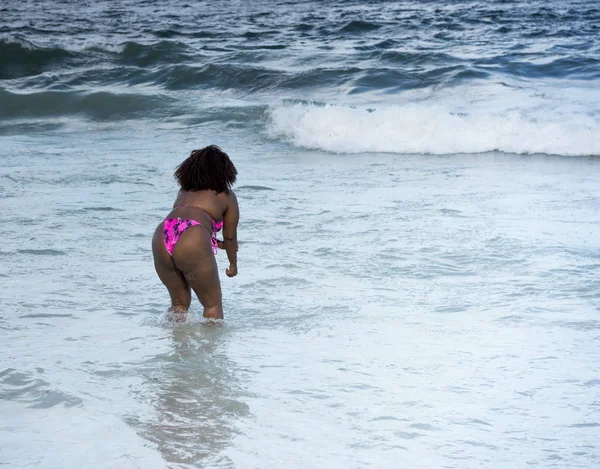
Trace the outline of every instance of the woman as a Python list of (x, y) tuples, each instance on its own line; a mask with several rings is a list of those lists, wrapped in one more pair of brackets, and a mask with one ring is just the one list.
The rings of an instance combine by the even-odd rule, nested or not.
[[(236, 179), (237, 171), (227, 154), (214, 144), (199, 150), (194, 150), (188, 158), (179, 165), (174, 174), (179, 184), (180, 189), (172, 210), (155, 231), (152, 242), (155, 269), (160, 279), (168, 289), (171, 299), (171, 306), (169, 310), (176, 320), (183, 321), (191, 302), (191, 286), (204, 308), (204, 318), (223, 319), (222, 296), (217, 264), (214, 255), (219, 247), (226, 250), (230, 266), (225, 270), (228, 277), (237, 276), (237, 229), (239, 214), (237, 199), (231, 188)], [(224, 241), (217, 241), (216, 234), (222, 228)]]

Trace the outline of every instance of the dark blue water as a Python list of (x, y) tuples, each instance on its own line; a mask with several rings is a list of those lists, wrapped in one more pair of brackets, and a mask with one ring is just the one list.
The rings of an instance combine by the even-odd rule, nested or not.
[[(197, 2), (186, 4), (165, 1), (127, 2), (24, 1), (5, 3), (0, 12), (0, 133), (34, 132), (38, 123), (68, 124), (70, 118), (94, 121), (151, 120), (170, 121), (182, 126), (217, 121), (265, 131), (272, 137), (287, 139), (298, 145), (341, 151), (356, 147), (358, 141), (346, 146), (323, 137), (308, 142), (303, 118), (322, 121), (322, 127), (360, 125), (374, 151), (441, 153), (498, 150), (528, 153), (599, 154), (597, 139), (600, 105), (600, 7), (595, 1), (510, 1), (300, 2)], [(404, 126), (398, 116), (410, 114), (409, 122), (417, 122), (417, 134), (425, 122), (438, 121), (436, 129), (444, 134), (467, 133), (463, 144), (446, 148), (441, 144), (406, 147), (399, 138), (379, 147), (374, 143), (381, 140), (381, 121), (397, 121), (392, 127)], [(379, 111), (370, 123), (348, 113), (357, 108), (366, 112)], [(321, 109), (330, 105), (342, 106), (340, 116), (322, 116)], [(547, 145), (548, 137), (559, 132), (562, 141)], [(510, 123), (509, 130), (497, 122)], [(473, 141), (483, 133), (483, 142)]]

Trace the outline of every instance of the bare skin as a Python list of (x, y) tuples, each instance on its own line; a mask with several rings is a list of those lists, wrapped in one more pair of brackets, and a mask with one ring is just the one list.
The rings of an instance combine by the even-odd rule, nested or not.
[(211, 217), (217, 222), (224, 220), (223, 241), (218, 245), (226, 251), (230, 265), (226, 270), (226, 275), (230, 277), (237, 275), (237, 227), (239, 220), (239, 210), (236, 197), (233, 191), (218, 194), (213, 191), (188, 192), (180, 191), (174, 205), (190, 205), (194, 207), (176, 207), (165, 218), (178, 218), (195, 220), (200, 223), (187, 229), (180, 237), (174, 248), (172, 258), (163, 244), (163, 223), (159, 224), (152, 239), (152, 246), (155, 269), (160, 279), (167, 288), (171, 299), (171, 306), (169, 310), (177, 321), (184, 320), (191, 303), (191, 290), (193, 290), (204, 308), (204, 318), (223, 319), (222, 296), (217, 264), (211, 247), (212, 223)]

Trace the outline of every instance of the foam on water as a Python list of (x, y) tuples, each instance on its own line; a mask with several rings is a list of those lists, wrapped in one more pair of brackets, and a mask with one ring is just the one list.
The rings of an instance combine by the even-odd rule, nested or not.
[(143, 322), (147, 325), (156, 324), (165, 327), (165, 326), (176, 327), (185, 327), (198, 324), (202, 326), (213, 327), (218, 327), (226, 325), (222, 319), (215, 319), (205, 318), (200, 314), (192, 310), (191, 310), (186, 313), (173, 313), (169, 311), (166, 311), (155, 318), (149, 318)]
[(497, 151), (525, 154), (539, 153), (565, 155), (600, 155), (600, 91), (591, 87), (537, 87), (533, 89), (496, 87), (487, 85), (471, 85), (432, 93), (421, 99), (394, 104), (379, 102), (369, 106), (323, 105), (301, 103), (272, 106), (269, 111), (269, 131), (272, 136), (286, 138), (297, 146), (343, 153), (375, 152), (433, 154), (474, 153)]

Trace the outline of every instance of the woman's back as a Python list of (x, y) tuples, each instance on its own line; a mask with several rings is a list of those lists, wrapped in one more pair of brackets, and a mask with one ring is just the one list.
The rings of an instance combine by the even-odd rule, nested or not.
[(202, 190), (200, 191), (180, 191), (174, 203), (174, 210), (179, 207), (192, 206), (197, 207), (202, 209), (210, 215), (212, 219), (218, 222), (222, 221), (229, 204), (232, 191), (228, 193), (223, 192), (218, 194), (214, 191), (210, 190)]

